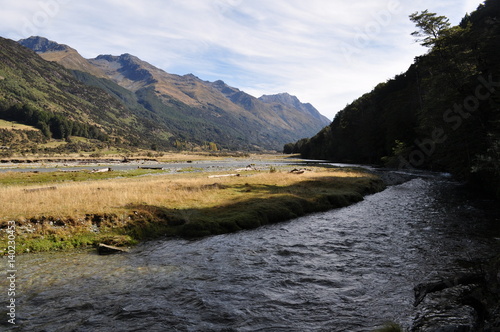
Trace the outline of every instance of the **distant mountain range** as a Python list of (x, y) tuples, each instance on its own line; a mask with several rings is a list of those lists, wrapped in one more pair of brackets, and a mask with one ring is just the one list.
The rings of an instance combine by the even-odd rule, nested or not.
[[(90, 126), (94, 136), (110, 142), (157, 148), (173, 148), (202, 147), (214, 142), (219, 148), (235, 150), (281, 150), (283, 145), (314, 134), (331, 122), (311, 105), (301, 103), (297, 98), (286, 93), (256, 98), (221, 81), (212, 82), (204, 81), (191, 74), (181, 76), (168, 73), (130, 54), (124, 54), (119, 56), (101, 55), (93, 59), (85, 59), (73, 48), (39, 37), (31, 37), (15, 43), (6, 39), (0, 39), (0, 76), (4, 78), (0, 83), (0, 119), (16, 119), (21, 122), (33, 125), (55, 138), (67, 136), (69, 129)], [(34, 121), (24, 114), (23, 108), (30, 108), (53, 120)], [(55, 127), (56, 121), (68, 121), (62, 134)], [(20, 91), (30, 91), (27, 96)], [(19, 110), (18, 116), (12, 116)]]

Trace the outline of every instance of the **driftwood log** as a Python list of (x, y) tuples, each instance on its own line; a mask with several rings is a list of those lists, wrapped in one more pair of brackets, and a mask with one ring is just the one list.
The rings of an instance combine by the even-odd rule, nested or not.
[(103, 255), (109, 255), (111, 254), (124, 253), (129, 251), (127, 249), (114, 246), (108, 245), (101, 243), (99, 243), (97, 248), (98, 254)]
[(29, 193), (44, 191), (55, 190), (58, 188), (54, 186), (51, 187), (34, 188), (32, 189), (24, 189), (24, 192)]
[(92, 173), (100, 173), (111, 172), (112, 170), (112, 169), (108, 167), (108, 168), (98, 169), (94, 169), (93, 168)]
[(230, 177), (238, 177), (241, 175), (239, 174), (225, 174), (223, 175), (216, 175), (208, 176), (208, 178), (215, 178)]

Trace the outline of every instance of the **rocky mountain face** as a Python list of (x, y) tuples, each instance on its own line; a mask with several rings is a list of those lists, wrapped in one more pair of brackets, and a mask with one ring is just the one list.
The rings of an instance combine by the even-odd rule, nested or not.
[[(283, 144), (310, 136), (330, 123), (328, 119), (322, 116), (312, 105), (301, 103), (296, 97), (285, 94), (256, 98), (221, 81), (211, 82), (204, 81), (191, 74), (181, 76), (168, 73), (130, 54), (124, 54), (119, 56), (101, 55), (93, 59), (85, 59), (69, 46), (57, 44), (40, 37), (33, 37), (19, 41), (22, 45), (30, 48), (47, 60), (57, 62), (69, 69), (84, 83), (100, 87), (123, 102), (128, 103), (128, 107), (136, 109), (140, 116), (146, 117), (164, 127), (172, 135), (170, 140), (191, 142), (197, 144), (209, 141), (230, 149), (270, 149), (281, 150)], [(128, 93), (121, 92), (118, 87), (126, 89)]]
[(279, 104), (294, 108), (301, 111), (305, 114), (308, 114), (314, 118), (324, 122), (325, 126), (330, 124), (331, 121), (319, 113), (319, 112), (314, 106), (309, 103), (302, 103), (298, 98), (287, 93), (282, 93), (274, 95), (264, 95), (259, 98), (263, 102), (271, 104)]
[(51, 41), (45, 38), (39, 37), (29, 37), (31, 38), (24, 39), (19, 41), (20, 44), (34, 51), (39, 54), (43, 53), (52, 52), (63, 52), (71, 49), (69, 46)]

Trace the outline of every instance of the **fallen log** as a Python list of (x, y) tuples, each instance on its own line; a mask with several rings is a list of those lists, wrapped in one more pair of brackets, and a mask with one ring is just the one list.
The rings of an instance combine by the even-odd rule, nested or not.
[(53, 186), (53, 187), (34, 188), (32, 189), (24, 189), (24, 192), (30, 193), (44, 191), (55, 190), (58, 188)]
[(208, 178), (215, 178), (230, 177), (238, 177), (241, 175), (239, 174), (225, 174), (223, 175), (216, 175), (208, 176)]
[(111, 172), (112, 170), (112, 169), (108, 167), (108, 168), (98, 169), (94, 169), (93, 168), (92, 173), (100, 173)]
[(303, 169), (294, 169), (289, 172), (289, 173), (296, 174), (302, 174), (306, 172), (307, 171), (312, 171), (309, 169), (301, 168)]
[(97, 249), (98, 254), (101, 255), (107, 255), (121, 253), (125, 253), (129, 251), (127, 249), (114, 246), (108, 245), (101, 243), (99, 243)]
[(255, 166), (255, 164), (251, 164), (243, 168), (239, 168), (235, 170), (236, 172), (249, 171), (255, 171), (258, 169)]
[(140, 166), (137, 168), (141, 169), (150, 170), (163, 170), (166, 168), (162, 167), (146, 166)]

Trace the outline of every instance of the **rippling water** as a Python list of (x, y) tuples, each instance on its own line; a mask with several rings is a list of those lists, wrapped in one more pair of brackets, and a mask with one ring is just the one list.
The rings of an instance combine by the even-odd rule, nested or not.
[(288, 222), (234, 234), (212, 237), (197, 241), (171, 240), (149, 242), (141, 245), (128, 254), (113, 256), (101, 256), (86, 253), (25, 255), (18, 257), (18, 288), (18, 327), (20, 331), (318, 331), (370, 331), (387, 321), (396, 321), (409, 327), (413, 311), (413, 286), (433, 274), (453, 273), (460, 269), (458, 260), (473, 260), (498, 251), (498, 244), (491, 232), (492, 224), (498, 216), (478, 207), (478, 201), (469, 201), (456, 185), (441, 176), (416, 179), (368, 197), (362, 202), (346, 208), (308, 216)]

